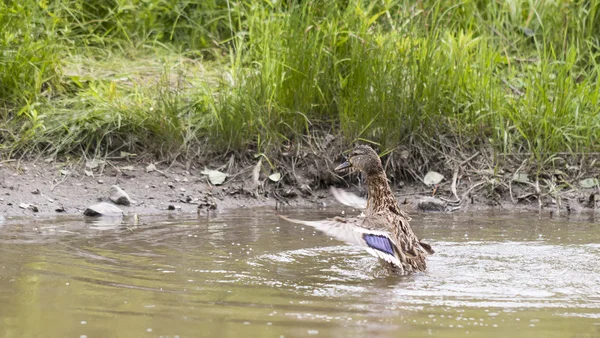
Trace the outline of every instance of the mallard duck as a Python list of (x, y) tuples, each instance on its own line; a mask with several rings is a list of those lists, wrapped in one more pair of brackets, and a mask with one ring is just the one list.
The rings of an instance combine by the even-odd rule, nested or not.
[(333, 170), (337, 171), (352, 168), (360, 171), (366, 175), (368, 187), (368, 198), (366, 202), (358, 196), (334, 188), (330, 189), (335, 198), (343, 204), (358, 208), (365, 208), (364, 213), (357, 217), (349, 218), (336, 217), (332, 219), (313, 221), (308, 221), (293, 219), (280, 215), (281, 218), (290, 222), (313, 227), (339, 240), (362, 247), (368, 252), (382, 261), (384, 265), (393, 271), (403, 274), (424, 271), (426, 267), (425, 255), (434, 253), (430, 246), (420, 241), (413, 232), (409, 223), (410, 218), (399, 206), (389, 186), (385, 172), (378, 154), (370, 146), (360, 145), (353, 149), (347, 161), (341, 164)]

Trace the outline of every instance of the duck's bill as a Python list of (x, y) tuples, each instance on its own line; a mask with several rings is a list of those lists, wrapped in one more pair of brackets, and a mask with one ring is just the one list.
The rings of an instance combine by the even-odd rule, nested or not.
[(339, 171), (348, 168), (352, 167), (352, 165), (349, 161), (345, 161), (345, 162), (341, 164), (334, 169), (334, 171)]

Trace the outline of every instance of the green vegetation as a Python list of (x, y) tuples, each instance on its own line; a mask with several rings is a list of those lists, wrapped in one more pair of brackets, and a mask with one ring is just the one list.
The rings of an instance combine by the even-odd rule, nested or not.
[(65, 0), (6, 0), (0, 6), (0, 150), (9, 156), (25, 153), (106, 153), (119, 150), (131, 151), (149, 150), (160, 156), (185, 156), (251, 149), (257, 152), (267, 152), (315, 133), (326, 132), (342, 135), (347, 143), (359, 139), (380, 143), (385, 149), (401, 144), (417, 146), (439, 137), (463, 149), (475, 149), (483, 145), (502, 153), (527, 153), (541, 161), (555, 153), (599, 151), (600, 119), (600, 1), (522, 0), (397, 0), (283, 0), (263, 1), (187, 0)]

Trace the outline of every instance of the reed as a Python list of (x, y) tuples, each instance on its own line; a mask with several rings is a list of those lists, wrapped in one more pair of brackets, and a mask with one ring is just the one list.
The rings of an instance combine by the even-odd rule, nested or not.
[(1, 150), (10, 156), (24, 152), (66, 153), (79, 152), (105, 154), (114, 151), (151, 151), (163, 157), (251, 150), (264, 153), (319, 130), (342, 135), (346, 141), (365, 140), (390, 148), (403, 144), (420, 145), (431, 139), (444, 138), (463, 148), (491, 147), (496, 153), (530, 153), (540, 162), (556, 153), (598, 151), (600, 123), (599, 85), (600, 39), (600, 1), (537, 1), (331, 0), (278, 1), (168, 0), (37, 1), (25, 0), (0, 3), (0, 120), (5, 127), (0, 128)]

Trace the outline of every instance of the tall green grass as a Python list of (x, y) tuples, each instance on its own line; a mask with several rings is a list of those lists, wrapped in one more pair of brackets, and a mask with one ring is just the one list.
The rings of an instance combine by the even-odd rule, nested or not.
[(339, 133), (349, 142), (362, 139), (390, 148), (402, 144), (418, 145), (440, 137), (472, 150), (484, 144), (502, 153), (527, 153), (541, 160), (559, 152), (598, 152), (600, 114), (598, 77), (600, 70), (600, 1), (540, 1), (530, 0), (480, 1), (387, 0), (221, 1), (122, 0), (43, 2), (30, 0), (0, 4), (1, 88), (0, 114), (7, 125), (0, 133), (5, 151), (40, 151), (56, 153), (79, 151), (102, 153), (118, 150), (151, 150), (162, 156), (216, 152), (272, 149), (318, 131)]

